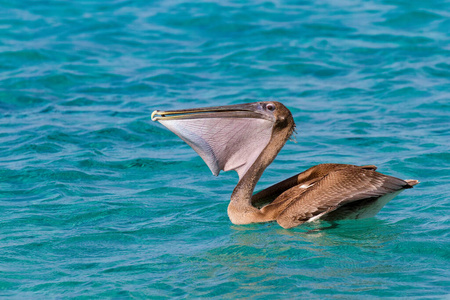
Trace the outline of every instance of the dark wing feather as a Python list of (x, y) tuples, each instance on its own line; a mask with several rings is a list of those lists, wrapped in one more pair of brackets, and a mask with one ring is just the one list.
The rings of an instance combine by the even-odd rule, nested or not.
[(356, 201), (369, 198), (378, 197), (400, 190), (410, 186), (403, 180), (382, 174), (375, 171), (359, 168), (350, 168), (331, 172), (313, 186), (289, 203), (291, 204), (277, 217), (277, 221), (283, 228), (289, 228), (297, 226), (320, 214), (325, 214), (330, 212), (345, 204)]
[[(344, 164), (327, 163), (325, 164), (320, 164), (312, 167), (298, 174), (271, 186), (257, 193), (252, 196), (252, 205), (258, 208), (260, 208), (270, 203), (273, 204), (277, 204), (283, 202), (287, 199), (291, 199), (292, 198), (291, 194), (296, 194), (303, 191), (301, 187), (295, 187), (299, 185), (307, 186), (316, 182), (331, 172), (342, 169), (351, 168), (359, 168), (371, 170), (375, 171), (377, 167), (373, 165), (359, 166)], [(291, 188), (294, 190), (288, 192)]]

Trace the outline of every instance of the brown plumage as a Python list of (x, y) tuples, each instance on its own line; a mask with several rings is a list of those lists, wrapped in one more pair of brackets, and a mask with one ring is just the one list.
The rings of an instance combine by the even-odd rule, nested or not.
[(291, 113), (284, 105), (278, 102), (259, 102), (246, 104), (174, 111), (155, 111), (151, 118), (160, 122), (187, 142), (205, 161), (215, 175), (221, 170), (237, 170), (240, 179), (231, 196), (228, 212), (231, 221), (235, 224), (245, 224), (257, 222), (277, 221), (283, 228), (288, 228), (319, 219), (325, 220), (354, 219), (372, 217), (389, 201), (400, 192), (417, 184), (416, 180), (403, 180), (376, 172), (376, 167), (372, 165), (360, 166), (341, 164), (320, 164), (257, 193), (252, 195), (254, 188), (265, 169), (274, 159), (294, 130), (295, 126)]

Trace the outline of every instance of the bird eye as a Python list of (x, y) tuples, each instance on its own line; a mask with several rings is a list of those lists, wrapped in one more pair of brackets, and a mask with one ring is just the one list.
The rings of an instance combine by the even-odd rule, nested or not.
[(276, 107), (275, 106), (274, 104), (270, 103), (266, 105), (267, 110), (272, 111), (274, 111)]

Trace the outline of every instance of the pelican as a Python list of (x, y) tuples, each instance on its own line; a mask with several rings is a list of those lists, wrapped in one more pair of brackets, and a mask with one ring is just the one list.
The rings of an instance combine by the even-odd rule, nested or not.
[(152, 113), (151, 119), (160, 123), (178, 136), (195, 150), (208, 166), (216, 177), (221, 170), (225, 171), (234, 170), (239, 174), (239, 180), (231, 195), (228, 211), (229, 218), (233, 224), (245, 224), (275, 221), (284, 228), (290, 228), (320, 219), (330, 221), (344, 219), (356, 219), (374, 217), (384, 205), (405, 189), (411, 188), (420, 182), (416, 180), (404, 180), (376, 172), (376, 167), (372, 165), (360, 166), (330, 163), (320, 164), (254, 194), (255, 186), (266, 168), (270, 165), (295, 129), (295, 125), (291, 112), (280, 102), (271, 101), (204, 108), (162, 111), (157, 110)]

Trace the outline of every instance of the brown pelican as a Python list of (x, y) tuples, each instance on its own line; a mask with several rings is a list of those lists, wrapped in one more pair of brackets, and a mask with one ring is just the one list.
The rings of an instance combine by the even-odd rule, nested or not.
[(239, 176), (239, 181), (232, 194), (228, 209), (228, 216), (233, 224), (246, 224), (260, 222), (277, 221), (283, 228), (290, 228), (319, 219), (325, 220), (354, 219), (372, 217), (388, 202), (402, 191), (417, 184), (418, 180), (403, 180), (376, 172), (376, 167), (372, 165), (360, 166), (341, 164), (320, 164), (261, 191), (253, 195), (254, 188), (266, 168), (275, 158), (294, 131), (295, 125), (291, 112), (280, 102), (257, 102), (245, 104), (167, 111), (154, 111), (151, 117), (153, 121), (158, 121), (192, 147), (206, 163), (214, 175), (218, 175), (220, 170), (236, 170)]

